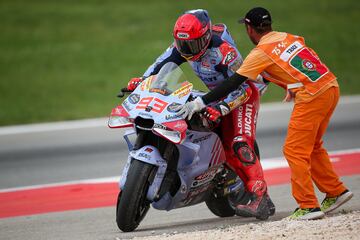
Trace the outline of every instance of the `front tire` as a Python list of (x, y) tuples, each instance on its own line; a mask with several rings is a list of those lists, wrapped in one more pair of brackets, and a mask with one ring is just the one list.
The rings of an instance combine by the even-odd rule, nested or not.
[(150, 206), (150, 202), (146, 199), (146, 195), (149, 187), (152, 170), (154, 166), (137, 160), (133, 160), (129, 169), (125, 185), (119, 194), (118, 198), (116, 214), (116, 221), (119, 228), (121, 230), (124, 232), (129, 232), (135, 230), (145, 216)]

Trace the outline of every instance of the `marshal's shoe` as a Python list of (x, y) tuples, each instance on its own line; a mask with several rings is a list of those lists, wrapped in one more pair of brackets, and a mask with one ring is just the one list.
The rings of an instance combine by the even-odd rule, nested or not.
[(327, 197), (322, 201), (321, 205), (321, 209), (324, 213), (328, 213), (334, 210), (342, 205), (348, 201), (353, 197), (353, 193), (348, 190), (346, 190), (338, 196), (336, 197)]
[(288, 217), (288, 219), (293, 220), (314, 220), (323, 218), (325, 216), (324, 212), (322, 212), (320, 208), (307, 208), (301, 209), (303, 208), (297, 208), (293, 213), (293, 214)]

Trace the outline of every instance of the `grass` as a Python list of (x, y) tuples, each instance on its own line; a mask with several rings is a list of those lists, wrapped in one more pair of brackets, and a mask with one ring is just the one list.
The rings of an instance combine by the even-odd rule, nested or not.
[[(58, 1), (52, 0), (0, 0), (0, 125), (5, 125), (107, 116), (110, 110), (118, 101), (115, 96), (119, 89), (133, 76), (140, 76), (154, 60), (172, 41), (171, 31), (177, 17), (187, 9), (204, 8), (208, 10), (214, 22), (223, 22), (227, 24), (238, 45), (239, 49), (245, 57), (253, 46), (245, 33), (243, 26), (236, 24), (237, 19), (245, 14), (247, 10), (255, 6), (264, 6), (272, 12), (275, 30), (285, 31), (304, 36), (310, 46), (316, 50), (323, 60), (338, 77), (343, 95), (360, 94), (360, 85), (357, 79), (357, 71), (360, 67), (357, 56), (360, 44), (359, 33), (355, 27), (359, 19), (359, 4), (357, 0), (320, 0), (315, 2), (310, 0), (297, 1), (293, 0), (251, 1), (232, 0), (226, 1), (179, 1), (157, 0), (150, 1), (138, 0), (133, 1), (99, 0)], [(283, 95), (282, 89), (272, 86), (263, 97), (263, 102), (280, 101)], [(193, 76), (191, 78), (199, 88), (202, 84)]]

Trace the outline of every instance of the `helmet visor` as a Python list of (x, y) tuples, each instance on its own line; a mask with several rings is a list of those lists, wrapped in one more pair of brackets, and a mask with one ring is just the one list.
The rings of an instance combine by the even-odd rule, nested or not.
[(186, 40), (182, 39), (175, 38), (177, 49), (180, 53), (182, 55), (185, 57), (190, 57), (194, 56), (198, 54), (206, 48), (210, 40), (210, 30), (208, 30), (203, 36), (197, 39)]

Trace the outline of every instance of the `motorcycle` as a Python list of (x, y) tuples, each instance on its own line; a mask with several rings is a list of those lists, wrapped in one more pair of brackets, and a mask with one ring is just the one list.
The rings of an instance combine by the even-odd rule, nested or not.
[[(173, 63), (167, 63), (161, 69), (159, 73), (146, 79), (119, 105), (112, 110), (108, 123), (109, 128), (129, 128), (123, 135), (129, 149), (129, 155), (121, 176), (119, 183), (120, 190), (118, 195), (116, 211), (116, 221), (120, 230), (127, 232), (135, 230), (145, 216), (151, 206), (159, 210), (170, 210), (205, 202), (209, 210), (218, 217), (234, 217), (235, 211), (233, 207), (235, 203), (246, 203), (249, 199), (245, 191), (243, 182), (225, 163), (225, 154), (222, 144), (211, 123), (201, 114), (195, 114), (190, 121), (186, 121), (176, 113), (177, 107), (203, 93), (193, 90), (192, 84), (186, 80), (185, 76), (180, 67)], [(129, 136), (135, 136), (136, 141), (132, 141)], [(124, 96), (123, 92), (120, 97)]]

